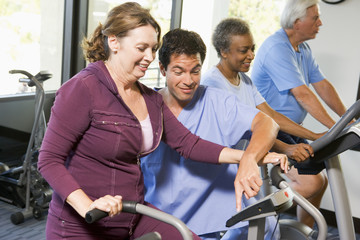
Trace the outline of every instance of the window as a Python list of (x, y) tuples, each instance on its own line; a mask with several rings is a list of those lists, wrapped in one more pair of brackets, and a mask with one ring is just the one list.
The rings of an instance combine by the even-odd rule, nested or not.
[(0, 0), (0, 28), (2, 37), (0, 39), (0, 54), (2, 58), (2, 63), (0, 66), (0, 95), (10, 95), (35, 91), (35, 87), (29, 88), (18, 81), (20, 76), (17, 74), (13, 75), (9, 74), (9, 70), (16, 69), (25, 70), (35, 75), (41, 70), (46, 70), (52, 73), (53, 77), (44, 83), (45, 90), (57, 90), (60, 86), (61, 80), (62, 52), (64, 12), (64, 0), (40, 1), (42, 0)]
[[(172, 4), (172, 0), (137, 0), (138, 3), (145, 8), (149, 9), (152, 15), (160, 25), (162, 35), (169, 31), (170, 27)], [(124, 0), (90, 0), (89, 3), (88, 28), (88, 34), (91, 34), (98, 25), (100, 21), (102, 23), (105, 21), (108, 11), (114, 7), (128, 1)], [(158, 60), (156, 55), (156, 59), (152, 63), (148, 69), (145, 76), (139, 80), (146, 85), (152, 88), (156, 86), (161, 87), (165, 86), (165, 80), (160, 73)]]
[(254, 39), (257, 48), (259, 48), (263, 41), (277, 30), (280, 28), (280, 16), (283, 4), (283, 0), (274, 0), (270, 1), (256, 0), (230, 0), (229, 11), (229, 17), (238, 17), (248, 22), (250, 26)]

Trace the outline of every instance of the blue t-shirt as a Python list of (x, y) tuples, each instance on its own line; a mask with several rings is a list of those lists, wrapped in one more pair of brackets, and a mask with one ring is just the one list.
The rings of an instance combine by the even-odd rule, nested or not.
[(310, 47), (305, 41), (299, 45), (299, 52), (295, 51), (290, 42), (284, 29), (280, 29), (272, 35), (266, 39), (257, 52), (252, 69), (251, 78), (263, 97), (272, 108), (277, 111), (288, 117), (295, 122), (302, 123), (307, 113), (297, 101), (290, 91), (293, 88), (303, 85), (309, 85), (325, 79), (325, 77), (320, 70), (318, 65), (313, 56)]
[[(226, 230), (225, 223), (230, 217), (236, 213), (236, 207), (234, 187), (234, 181), (238, 168), (237, 164), (227, 164), (215, 165), (192, 161), (181, 156), (162, 142), (160, 146), (151, 154), (141, 159), (141, 165), (146, 189), (145, 200), (153, 204), (160, 209), (180, 219), (193, 231), (199, 235)], [(205, 87), (200, 85), (191, 102), (183, 109), (178, 118), (190, 131), (204, 139), (230, 147), (235, 146), (245, 133), (249, 131), (254, 117), (260, 111), (242, 104), (236, 96), (218, 89)], [(255, 202), (255, 197), (248, 200), (243, 196), (243, 207)], [(232, 227), (236, 228), (247, 225), (245, 221)]]

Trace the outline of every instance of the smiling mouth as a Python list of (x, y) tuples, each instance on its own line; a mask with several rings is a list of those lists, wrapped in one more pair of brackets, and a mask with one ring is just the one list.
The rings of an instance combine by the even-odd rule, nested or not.
[(195, 89), (193, 88), (180, 88), (182, 92), (186, 93), (190, 93)]
[(138, 64), (138, 65), (142, 71), (146, 71), (148, 67), (148, 65), (142, 64)]

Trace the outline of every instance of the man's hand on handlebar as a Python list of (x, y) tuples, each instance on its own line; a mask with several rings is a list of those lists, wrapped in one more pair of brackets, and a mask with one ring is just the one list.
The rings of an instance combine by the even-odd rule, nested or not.
[(258, 193), (263, 182), (261, 178), (259, 169), (258, 164), (264, 164), (269, 163), (276, 164), (280, 164), (281, 169), (283, 169), (286, 173), (288, 170), (288, 160), (286, 155), (273, 152), (266, 154), (262, 160), (258, 163), (256, 160), (249, 157), (243, 157), (240, 162), (237, 174), (234, 182), (236, 198), (236, 205), (237, 211), (241, 211), (242, 194), (244, 194), (247, 199), (254, 197)]
[(260, 189), (263, 182), (260, 176), (260, 172), (256, 160), (253, 158), (247, 157), (243, 157), (240, 162), (237, 174), (234, 183), (236, 199), (236, 207), (237, 211), (241, 211), (242, 193), (248, 199), (256, 195)]

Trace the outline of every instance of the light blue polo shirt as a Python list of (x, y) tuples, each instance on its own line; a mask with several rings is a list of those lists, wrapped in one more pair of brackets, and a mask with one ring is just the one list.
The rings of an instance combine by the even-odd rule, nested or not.
[(293, 88), (303, 85), (309, 85), (325, 79), (325, 76), (322, 74), (309, 46), (306, 42), (299, 44), (299, 52), (295, 51), (292, 46), (284, 29), (280, 29), (272, 35), (266, 39), (257, 52), (252, 69), (251, 78), (257, 88), (270, 106), (275, 110), (288, 117), (295, 122), (302, 123), (307, 113), (297, 101), (290, 91)]

